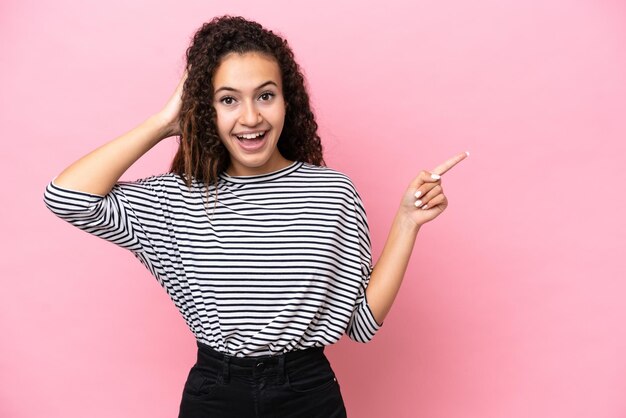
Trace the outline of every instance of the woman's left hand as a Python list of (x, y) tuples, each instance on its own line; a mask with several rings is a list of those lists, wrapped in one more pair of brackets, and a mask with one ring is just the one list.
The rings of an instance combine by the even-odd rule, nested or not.
[(441, 214), (448, 207), (448, 202), (441, 185), (441, 176), (446, 172), (468, 156), (468, 153), (463, 152), (449, 159), (431, 171), (421, 171), (419, 175), (413, 180), (404, 195), (400, 207), (400, 213), (416, 225), (420, 226)]

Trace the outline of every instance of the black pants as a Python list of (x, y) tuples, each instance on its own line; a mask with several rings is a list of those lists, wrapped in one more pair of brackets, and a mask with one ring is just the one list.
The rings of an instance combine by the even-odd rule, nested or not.
[(338, 418), (347, 416), (338, 381), (324, 352), (324, 347), (319, 347), (289, 352), (282, 355), (242, 358), (223, 354), (202, 343), (197, 340), (198, 350), (197, 362), (191, 369), (184, 387), (180, 408), (179, 418), (330, 418)]

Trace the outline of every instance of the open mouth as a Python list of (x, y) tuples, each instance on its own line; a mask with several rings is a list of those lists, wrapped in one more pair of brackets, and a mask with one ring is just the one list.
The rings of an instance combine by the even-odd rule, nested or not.
[(263, 132), (252, 133), (254, 134), (235, 135), (239, 140), (243, 142), (259, 140), (263, 139), (267, 131), (261, 131)]
[(255, 152), (261, 150), (265, 145), (265, 139), (266, 135), (269, 130), (264, 131), (260, 131), (248, 134), (234, 135), (237, 139), (240, 147), (247, 152)]

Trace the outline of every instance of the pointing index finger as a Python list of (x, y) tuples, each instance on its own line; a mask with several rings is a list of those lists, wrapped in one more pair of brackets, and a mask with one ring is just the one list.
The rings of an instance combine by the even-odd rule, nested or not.
[(460, 153), (449, 159), (432, 170), (432, 173), (435, 173), (441, 175), (445, 173), (469, 155), (470, 154), (466, 152), (462, 152), (464, 153)]

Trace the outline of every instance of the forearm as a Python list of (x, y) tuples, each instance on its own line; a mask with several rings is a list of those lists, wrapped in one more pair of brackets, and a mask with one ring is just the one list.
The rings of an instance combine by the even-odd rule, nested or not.
[(366, 292), (368, 303), (377, 322), (382, 324), (393, 303), (401, 285), (420, 227), (405, 217), (400, 210), (394, 218), (389, 235), (381, 255), (373, 269)]
[(57, 176), (54, 181), (58, 186), (93, 194), (106, 195), (129, 167), (156, 144), (169, 135), (162, 119), (155, 114), (130, 131), (115, 139), (101, 146), (70, 165)]

